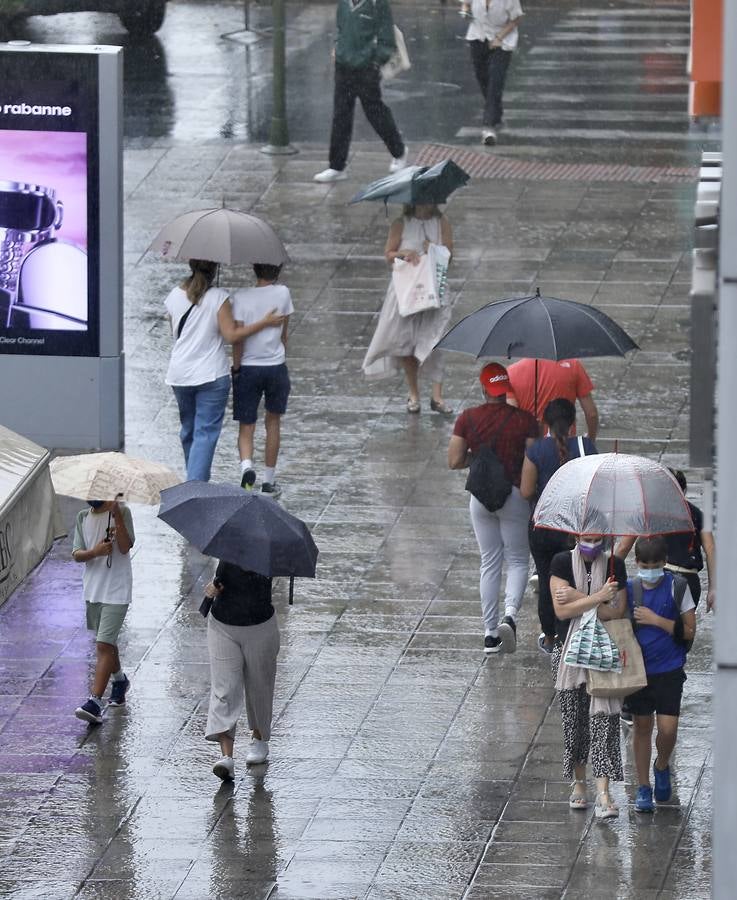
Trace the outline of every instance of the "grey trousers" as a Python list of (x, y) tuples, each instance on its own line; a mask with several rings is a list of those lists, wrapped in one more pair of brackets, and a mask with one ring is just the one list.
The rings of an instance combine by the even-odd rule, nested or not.
[(504, 602), (505, 606), (504, 615), (509, 615), (516, 620), (527, 584), (529, 563), (529, 546), (527, 532), (530, 510), (529, 502), (523, 498), (518, 488), (514, 487), (503, 506), (495, 512), (490, 512), (472, 495), (469, 506), (471, 522), (480, 551), (480, 594), (483, 620), (486, 634), (497, 634), (503, 562), (507, 567)]
[(236, 626), (223, 624), (210, 615), (208, 619), (208, 648), (210, 660), (211, 686), (206, 735), (207, 741), (216, 741), (223, 732), (234, 738), (238, 721), (245, 705), (249, 729), (257, 729), (265, 742), (270, 739), (277, 657), (280, 646), (280, 638), (276, 615), (260, 625)]

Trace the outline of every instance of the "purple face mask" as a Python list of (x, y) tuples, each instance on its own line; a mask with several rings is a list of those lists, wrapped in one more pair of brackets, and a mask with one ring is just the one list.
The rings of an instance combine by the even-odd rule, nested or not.
[(581, 555), (586, 561), (594, 561), (601, 553), (604, 547), (603, 541), (596, 542), (578, 541), (578, 548)]

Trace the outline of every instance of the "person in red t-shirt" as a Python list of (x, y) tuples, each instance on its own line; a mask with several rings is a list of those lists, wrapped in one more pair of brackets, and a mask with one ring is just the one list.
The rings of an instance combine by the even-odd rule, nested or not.
[[(555, 399), (564, 398), (575, 404), (578, 399), (584, 414), (588, 436), (593, 442), (596, 438), (599, 422), (597, 408), (592, 395), (594, 386), (584, 366), (577, 359), (551, 360), (525, 358), (511, 365), (507, 370), (514, 399), (507, 401), (533, 414), (542, 423), (544, 411), (549, 403)], [(535, 402), (535, 386), (537, 376), (537, 402)]]
[[(486, 402), (479, 406), (465, 410), (456, 421), (448, 449), (448, 464), (451, 469), (468, 468), (473, 453), (483, 446), (492, 446), (513, 486), (503, 506), (492, 513), (472, 495), (469, 506), (472, 525), (480, 551), (480, 593), (485, 632), (484, 653), (513, 652), (516, 648), (516, 620), (528, 578), (529, 548), (527, 533), (530, 507), (519, 491), (521, 471), (526, 449), (539, 435), (539, 425), (531, 414), (506, 403), (509, 381), (507, 370), (497, 363), (490, 363), (481, 370), (480, 377)], [(505, 613), (500, 624), (498, 612), (503, 562), (506, 563)]]

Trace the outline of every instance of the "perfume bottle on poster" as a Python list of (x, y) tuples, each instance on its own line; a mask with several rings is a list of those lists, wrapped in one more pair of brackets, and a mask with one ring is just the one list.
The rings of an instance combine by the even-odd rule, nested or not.
[(38, 330), (87, 330), (87, 253), (75, 244), (58, 238), (64, 219), (64, 206), (54, 188), (16, 181), (0, 181), (0, 298), (3, 308), (3, 325), (9, 329)]

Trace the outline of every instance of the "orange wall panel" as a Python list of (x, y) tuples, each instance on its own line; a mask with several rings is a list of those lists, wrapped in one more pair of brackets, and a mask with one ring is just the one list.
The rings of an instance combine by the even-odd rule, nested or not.
[(722, 64), (723, 0), (692, 0), (691, 70), (690, 75), (692, 82), (722, 82)]

